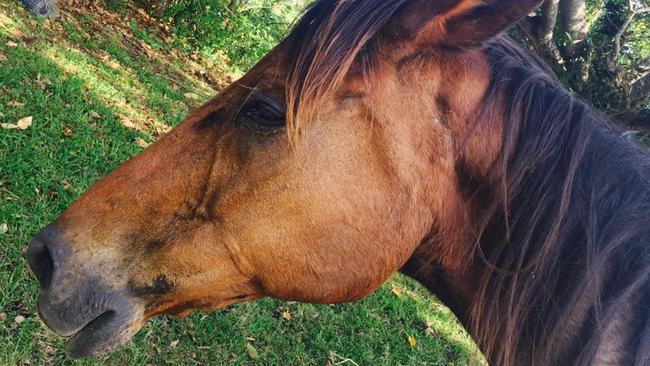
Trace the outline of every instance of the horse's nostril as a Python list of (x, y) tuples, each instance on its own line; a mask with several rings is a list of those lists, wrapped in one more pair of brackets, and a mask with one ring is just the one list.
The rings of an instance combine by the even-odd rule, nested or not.
[(50, 251), (45, 243), (38, 239), (34, 239), (31, 244), (28, 250), (27, 255), (28, 264), (40, 283), (42, 289), (46, 290), (50, 285), (52, 279), (54, 268), (54, 263)]

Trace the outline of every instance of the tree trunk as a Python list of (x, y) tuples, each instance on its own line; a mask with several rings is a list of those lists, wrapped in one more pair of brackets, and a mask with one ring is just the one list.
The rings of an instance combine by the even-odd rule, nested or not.
[(560, 19), (563, 31), (567, 33), (570, 38), (569, 53), (571, 54), (576, 46), (587, 39), (589, 28), (586, 18), (586, 11), (587, 9), (585, 0), (562, 0), (560, 3)]
[(559, 6), (560, 0), (546, 0), (543, 5), (542, 9), (540, 27), (538, 34), (540, 40), (547, 44), (553, 44), (553, 37), (555, 28), (557, 21), (559, 10)]
[(644, 76), (633, 82), (630, 93), (630, 101), (632, 105), (648, 103), (650, 96), (650, 71), (644, 75)]
[(589, 78), (589, 66), (591, 62), (591, 51), (587, 39), (589, 31), (589, 25), (586, 19), (586, 13), (587, 9), (585, 0), (561, 0), (559, 6), (560, 8), (559, 13), (561, 30), (570, 37), (569, 43), (563, 48), (564, 58), (566, 62), (566, 67), (570, 74), (571, 85), (576, 90), (580, 92), (584, 92), (586, 84)]

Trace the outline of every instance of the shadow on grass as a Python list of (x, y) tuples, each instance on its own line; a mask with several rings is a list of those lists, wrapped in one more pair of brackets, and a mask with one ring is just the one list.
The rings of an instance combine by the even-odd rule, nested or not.
[[(103, 66), (109, 66), (114, 69), (127, 70), (131, 77), (137, 78), (140, 83), (147, 84), (160, 95), (169, 97), (174, 100), (183, 100), (185, 91), (200, 95), (202, 99), (214, 96), (215, 90), (221, 90), (229, 80), (228, 76), (217, 81), (215, 77), (206, 77), (214, 72), (229, 73), (227, 64), (212, 64), (215, 70), (208, 70), (189, 55), (184, 55), (174, 51), (160, 38), (143, 27), (135, 20), (131, 18), (129, 27), (135, 34), (120, 32), (126, 26), (116, 19), (116, 15), (103, 9), (105, 13), (95, 16), (85, 14), (75, 17), (66, 17), (63, 26), (66, 36), (77, 45), (77, 49), (92, 58), (105, 61)], [(157, 111), (158, 100), (150, 98), (149, 101), (156, 101), (150, 108)], [(112, 22), (106, 23), (106, 18), (111, 18)], [(161, 48), (160, 44), (167, 46)]]

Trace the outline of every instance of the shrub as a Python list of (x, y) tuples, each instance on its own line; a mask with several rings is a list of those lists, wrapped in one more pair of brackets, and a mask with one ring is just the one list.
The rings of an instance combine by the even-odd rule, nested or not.
[(204, 54), (216, 54), (218, 50), (224, 52), (235, 67), (242, 69), (248, 69), (272, 48), (285, 34), (293, 21), (307, 1), (301, 0), (285, 1), (259, 0), (173, 0), (168, 2), (167, 6), (164, 11), (164, 18), (171, 25), (175, 38), (183, 47), (196, 50)]

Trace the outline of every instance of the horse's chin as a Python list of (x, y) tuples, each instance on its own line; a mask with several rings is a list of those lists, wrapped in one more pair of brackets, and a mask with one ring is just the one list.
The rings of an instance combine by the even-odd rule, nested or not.
[(106, 313), (86, 325), (69, 339), (66, 344), (66, 353), (72, 358), (77, 359), (104, 355), (127, 343), (137, 332), (142, 326), (145, 323), (141, 316), (126, 319), (112, 313)]

